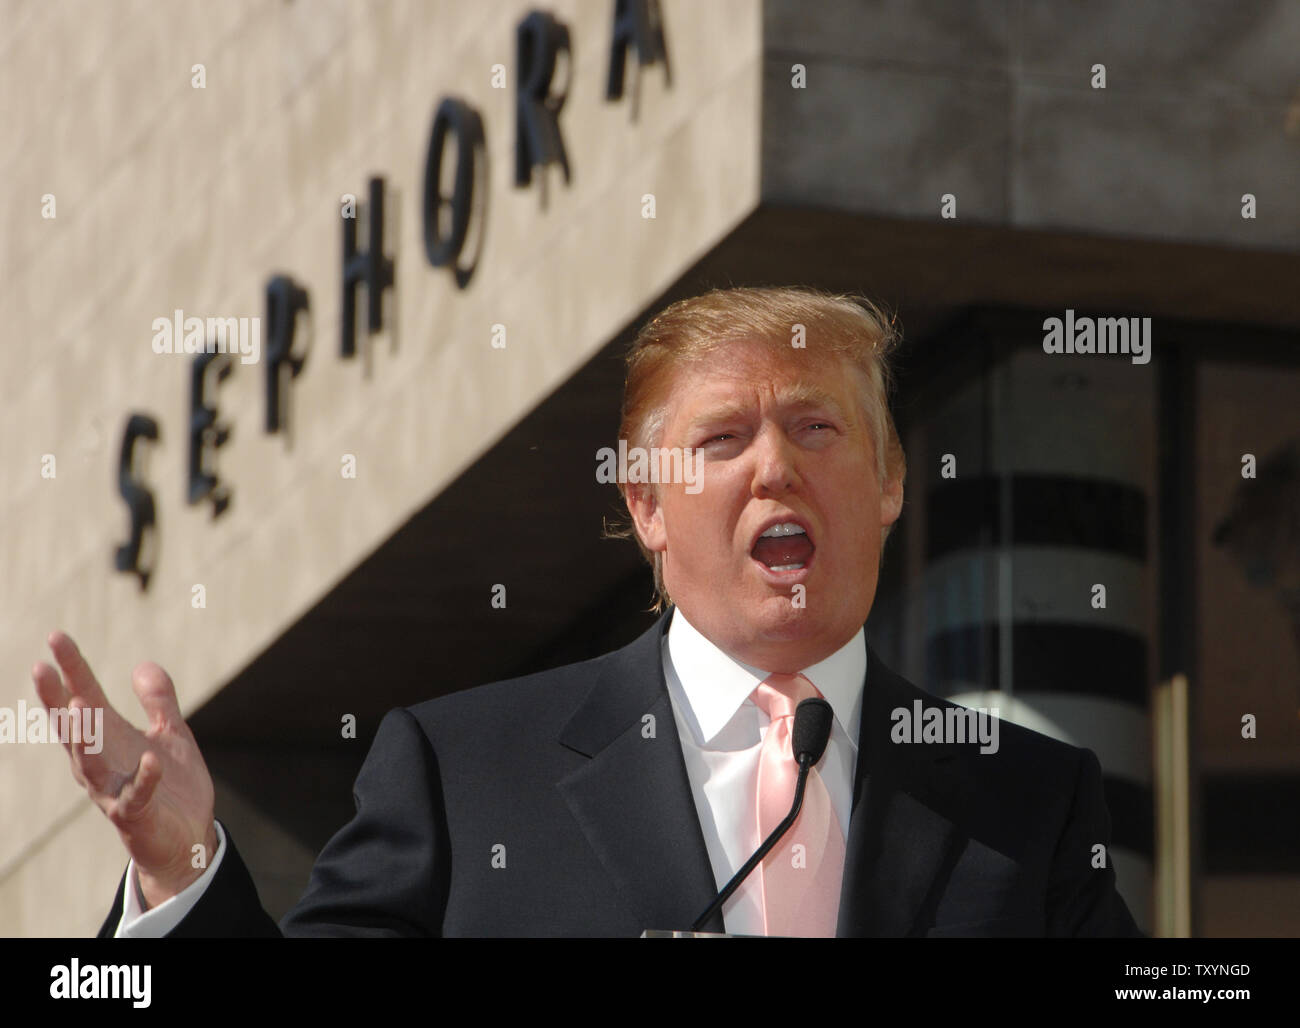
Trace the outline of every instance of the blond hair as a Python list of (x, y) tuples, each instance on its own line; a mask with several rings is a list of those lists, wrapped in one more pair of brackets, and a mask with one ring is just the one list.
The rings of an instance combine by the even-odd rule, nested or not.
[[(660, 445), (667, 412), (668, 387), (676, 371), (698, 363), (721, 347), (744, 340), (763, 342), (791, 364), (819, 360), (829, 354), (845, 360), (863, 372), (868, 386), (862, 404), (876, 449), (877, 476), (880, 484), (905, 478), (906, 461), (887, 402), (892, 383), (889, 357), (900, 341), (892, 319), (867, 298), (800, 287), (745, 287), (713, 290), (699, 296), (677, 301), (649, 321), (636, 336), (627, 355), (627, 371), (619, 435), (631, 447), (651, 448)], [(607, 536), (634, 538), (653, 570), (657, 599), (652, 609), (661, 611), (671, 600), (663, 582), (662, 553), (647, 550), (631, 524), (607, 529)], [(626, 482), (617, 485), (626, 504)]]

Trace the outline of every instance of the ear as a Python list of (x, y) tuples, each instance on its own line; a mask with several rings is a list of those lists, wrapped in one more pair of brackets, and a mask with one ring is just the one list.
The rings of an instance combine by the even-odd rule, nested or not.
[(881, 492), (881, 527), (885, 528), (895, 523), (901, 514), (903, 499), (903, 481), (901, 476), (893, 475), (886, 483)]
[(662, 510), (655, 491), (651, 485), (646, 483), (627, 483), (625, 500), (639, 538), (644, 546), (652, 552), (664, 552), (667, 547), (666, 533), (664, 527)]

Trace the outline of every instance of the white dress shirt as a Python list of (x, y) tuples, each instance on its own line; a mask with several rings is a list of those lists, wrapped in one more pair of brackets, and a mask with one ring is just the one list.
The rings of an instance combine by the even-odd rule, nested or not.
[[(719, 891), (761, 843), (757, 818), (757, 779), (762, 741), (770, 720), (750, 697), (769, 672), (740, 663), (709, 641), (676, 609), (662, 643), (663, 667), (687, 773), (713, 873)], [(862, 629), (830, 657), (802, 671), (830, 704), (835, 715), (826, 752), (817, 766), (845, 838), (848, 834), (861, 705), (868, 663)], [(160, 938), (173, 929), (193, 908), (211, 883), (225, 852), (225, 832), (217, 822), (218, 847), (209, 866), (193, 884), (155, 908), (142, 912), (135, 891), (135, 867), (133, 859), (128, 866), (122, 914), (115, 938)], [(763, 925), (756, 869), (722, 907), (726, 930), (732, 934), (763, 935)]]
[[(740, 663), (709, 641), (676, 608), (662, 644), (664, 670), (695, 806), (719, 891), (762, 843), (757, 818), (757, 780), (762, 741), (771, 721), (750, 697), (770, 672)], [(853, 638), (824, 660), (801, 671), (830, 704), (835, 714), (827, 750), (817, 766), (846, 840), (848, 835), (861, 706), (867, 665), (864, 631), (860, 628)], [(757, 868), (721, 908), (728, 934), (764, 935)]]

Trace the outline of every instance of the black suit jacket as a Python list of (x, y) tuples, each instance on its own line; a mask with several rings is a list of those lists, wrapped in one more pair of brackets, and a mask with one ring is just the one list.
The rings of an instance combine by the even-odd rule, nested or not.
[[(632, 644), (592, 660), (459, 693), (386, 714), (354, 787), (356, 817), (329, 841), (317, 860), (304, 896), (278, 927), (264, 911), (232, 838), (210, 887), (172, 935), (636, 936), (647, 928), (687, 928), (711, 901), (716, 889), (665, 684), (660, 645), (671, 611)], [(997, 753), (980, 755), (977, 744), (895, 744), (889, 739), (895, 707), (947, 705), (891, 672), (869, 648), (838, 934), (842, 936), (1088, 936), (1140, 934), (1116, 889), (1111, 867), (1095, 868), (1093, 846), (1110, 842), (1099, 764), (1093, 754), (1002, 721)], [(112, 936), (121, 912), (122, 885), (100, 936)]]

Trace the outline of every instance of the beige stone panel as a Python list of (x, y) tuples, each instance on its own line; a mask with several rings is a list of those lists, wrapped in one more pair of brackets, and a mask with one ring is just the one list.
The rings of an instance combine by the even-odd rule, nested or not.
[(0, 59), (7, 58), (30, 39), (32, 31), (49, 12), (50, 5), (41, 3), (40, 0), (7, 0), (3, 7), (6, 29), (5, 36), (0, 41)]
[(9, 179), (14, 168), (35, 151), (49, 146), (49, 110), (67, 94), (79, 77), (88, 75), (111, 49), (112, 4), (74, 5), (94, 8), (82, 12), (79, 23), (72, 24), (75, 6), (66, 2), (36, 2), (26, 5), (22, 14), (10, 17), (7, 8), (0, 80), (0, 117), (7, 130), (0, 141), (0, 168)]
[[(224, 162), (231, 167), (214, 172), (206, 141), (223, 134), (203, 129), (191, 138), (184, 135), (186, 125), (205, 125), (200, 112), (211, 106), (209, 97), (230, 92), (211, 88), (171, 105), (167, 127), (154, 138), (171, 142), (145, 150), (127, 174), (115, 173), (114, 206), (95, 205), (79, 214), (93, 219), (91, 246), (74, 234), (62, 234), (72, 245), (49, 260), (60, 271), (40, 277), (41, 284), (67, 283), (74, 308), (81, 296), (92, 309), (115, 298), (121, 287), (122, 264), (113, 261), (118, 250), (157, 254), (160, 268), (193, 279), (204, 289), (225, 271), (226, 276), (242, 271), (239, 261), (230, 260), (223, 230), (245, 247), (251, 233), (280, 231), (271, 213), (280, 199), (268, 178), (279, 165), (279, 152), (254, 149), (251, 140)], [(570, 145), (575, 153), (593, 153), (596, 171), (606, 152), (633, 147), (635, 135), (620, 130), (626, 105), (601, 104), (598, 109), (604, 119), (566, 119), (566, 131), (577, 132)], [(213, 180), (187, 202), (210, 215), (210, 225), (189, 237), (190, 246), (177, 253), (178, 223), (184, 218), (177, 193), (205, 171)], [(400, 163), (419, 170), (427, 140), (428, 100), (420, 100), (410, 120), (415, 131), (397, 133), (411, 159)], [(514, 217), (500, 222), (505, 229), (521, 224), (520, 237), (501, 240), (502, 249), (512, 249), (535, 225), (563, 221), (565, 210), (542, 211), (530, 194), (515, 194), (533, 208), (531, 222)], [(489, 121), (498, 130), (493, 149), (508, 156), (513, 144), (513, 115), (509, 101), (499, 117)], [(165, 287), (162, 302), (152, 304), (153, 310), (168, 310), (187, 299), (192, 306), (205, 297)], [(320, 100), (328, 110), (323, 122), (336, 139), (342, 134), (333, 112), (342, 110), (341, 120), (347, 121), (347, 109), (339, 104)], [(510, 160), (492, 162), (500, 185), (495, 191), (509, 197)], [(584, 74), (594, 69), (583, 68), (574, 88), (603, 89), (603, 74)], [(95, 315), (87, 308), (84, 322), (74, 315), (68, 333), (81, 337), (92, 335), (84, 329)], [(584, 126), (596, 123), (603, 125), (593, 142), (620, 141), (616, 146), (589, 145), (582, 133)], [(252, 188), (237, 172), (242, 168), (250, 168), (258, 180)], [(553, 202), (568, 202), (575, 194), (553, 189)], [(402, 224), (419, 228), (415, 210)], [(283, 139), (273, 126), (264, 135), (273, 141)], [(262, 37), (253, 24), (241, 36)], [(587, 48), (591, 64), (604, 51)], [(231, 206), (229, 185), (234, 187), (240, 202)], [(510, 98), (505, 91), (486, 90), (506, 101)], [(685, 94), (678, 69), (679, 87), (669, 97)], [(274, 63), (268, 59), (250, 62), (254, 68)], [(658, 77), (652, 70), (643, 81), (656, 84)], [(338, 97), (344, 99), (352, 93), (340, 84)], [(131, 237), (135, 233), (148, 233), (147, 241)], [(656, 107), (646, 104), (642, 118)], [(49, 293), (41, 293), (41, 303), (49, 302)], [(321, 91), (311, 91), (306, 96), (319, 97)], [(605, 133), (605, 122), (615, 131)], [(353, 178), (363, 184), (364, 174)]]
[[(175, 145), (158, 131), (172, 108), (206, 106), (207, 90), (193, 90), (187, 49), (199, 53), (216, 49), (211, 42), (198, 43), (173, 35), (157, 4), (152, 14), (122, 17), (127, 5), (111, 3), (76, 4), (63, 9), (81, 11), (85, 24), (61, 26), (45, 53), (46, 65), (58, 75), (57, 88), (42, 102), (34, 107), (42, 123), (40, 142), (15, 155), (9, 173), (16, 181), (17, 202), (51, 191), (84, 208), (94, 203), (106, 177), (123, 164), (133, 164), (141, 155), (166, 175), (172, 185), (193, 179), (171, 171), (175, 158), (208, 149)], [(7, 254), (2, 269), (11, 275), (15, 261), (29, 258), (32, 253), (25, 248)], [(106, 40), (112, 41), (97, 58), (86, 52)], [(21, 70), (4, 76), (9, 83), (23, 82)], [(253, 86), (246, 73), (237, 79), (244, 91)]]
[[(284, 5), (263, 0), (221, 0), (217, 4), (207, 0), (168, 0), (163, 5), (154, 0), (132, 0), (132, 25), (147, 19), (159, 20), (164, 26), (164, 37), (176, 41), (175, 46), (189, 45), (196, 41), (206, 46), (220, 46), (227, 42), (233, 33), (239, 31), (250, 18), (273, 16), (276, 10)], [(202, 61), (202, 56), (195, 56), (190, 63)]]
[[(208, 70), (222, 72), (225, 88), (190, 89), (188, 71), (175, 88), (165, 89), (159, 78), (170, 73), (168, 64), (157, 68), (156, 45), (135, 42), (128, 57), (150, 54), (152, 62), (124, 61), (134, 78), (105, 72), (100, 82), (86, 80), (85, 93), (56, 105), (52, 115), (55, 141), (75, 151), (65, 157), (57, 148), (51, 161), (35, 162), (22, 172), (33, 180), (17, 190), (21, 198), (53, 190), (60, 202), (58, 231), (46, 231), (41, 241), (55, 248), (24, 248), (22, 255), (37, 276), (37, 309), (49, 309), (50, 290), (59, 289), (69, 298), (67, 318), (76, 332), (102, 303), (116, 296), (126, 264), (118, 256), (127, 252), (137, 264), (165, 251), (177, 220), (191, 206), (208, 206), (210, 185), (221, 175), (244, 175), (247, 162), (235, 140), (242, 128), (240, 114), (263, 87), (267, 68), (275, 68), (274, 52), (268, 41), (246, 65), (231, 61)], [(87, 128), (104, 125), (133, 144), (131, 161), (104, 160)], [(148, 109), (151, 118), (132, 135), (131, 126), (115, 115), (115, 109)], [(29, 206), (40, 224), (39, 205), (29, 201), (21, 212), (25, 223), (31, 222)], [(263, 133), (271, 135), (274, 118), (262, 118)], [(172, 97), (166, 104), (157, 102), (157, 94)], [(25, 286), (21, 269), (16, 277), (20, 289)], [(114, 101), (116, 108), (92, 109)], [(265, 38), (250, 30), (253, 41)], [(104, 189), (113, 202), (105, 203)]]
[(59, 825), (59, 831), (34, 837), (22, 861), (12, 865), (0, 864), (0, 935), (8, 937), (93, 937), (110, 909), (116, 887), (128, 862), (115, 830), (89, 801), (82, 798)]

